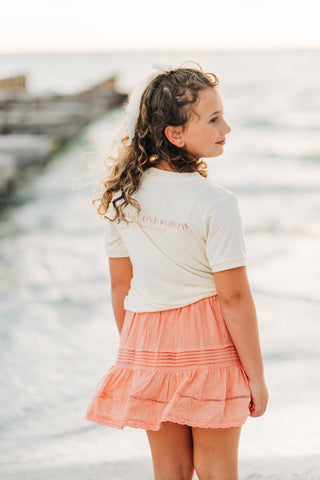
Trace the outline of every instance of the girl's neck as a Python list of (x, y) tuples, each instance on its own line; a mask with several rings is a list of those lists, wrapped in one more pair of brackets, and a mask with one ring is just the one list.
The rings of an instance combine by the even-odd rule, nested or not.
[(171, 171), (176, 171), (172, 169), (165, 160), (160, 160), (154, 167), (159, 169)]

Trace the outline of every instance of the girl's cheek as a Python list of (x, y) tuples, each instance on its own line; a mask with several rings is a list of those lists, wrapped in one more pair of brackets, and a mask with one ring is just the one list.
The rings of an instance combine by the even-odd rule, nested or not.
[(219, 126), (217, 122), (213, 123), (211, 125), (212, 130), (216, 132), (220, 131), (219, 130)]
[(218, 138), (219, 136), (219, 129), (216, 127), (214, 127), (212, 133), (213, 138)]

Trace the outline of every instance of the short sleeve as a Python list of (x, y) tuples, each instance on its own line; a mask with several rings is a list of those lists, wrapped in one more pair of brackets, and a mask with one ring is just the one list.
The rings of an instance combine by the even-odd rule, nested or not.
[(217, 272), (234, 268), (246, 265), (246, 249), (243, 228), (237, 198), (233, 193), (224, 197), (223, 200), (209, 210), (207, 221), (208, 233), (206, 247), (206, 253), (208, 261), (213, 272)]
[(106, 218), (105, 228), (104, 239), (105, 250), (108, 256), (113, 257), (128, 257), (129, 254), (126, 248), (120, 235), (116, 225), (116, 221), (112, 222)]

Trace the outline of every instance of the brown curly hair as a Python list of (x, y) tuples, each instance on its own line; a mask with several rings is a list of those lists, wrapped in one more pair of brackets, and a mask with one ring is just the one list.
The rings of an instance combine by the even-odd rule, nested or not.
[[(99, 215), (113, 221), (118, 219), (118, 224), (121, 220), (128, 221), (124, 214), (123, 210), (129, 203), (140, 213), (140, 206), (137, 200), (131, 197), (139, 187), (143, 172), (149, 168), (156, 165), (158, 161), (165, 160), (172, 169), (178, 172), (199, 172), (203, 177), (207, 177), (207, 164), (201, 159), (192, 157), (184, 148), (180, 148), (172, 144), (167, 138), (164, 131), (167, 126), (185, 126), (193, 112), (192, 107), (198, 99), (200, 91), (207, 88), (213, 88), (219, 85), (219, 81), (216, 75), (212, 73), (204, 73), (199, 65), (199, 69), (191, 68), (179, 68), (165, 71), (154, 78), (145, 89), (141, 98), (139, 110), (139, 115), (136, 125), (133, 139), (130, 145), (126, 146), (128, 134), (121, 140), (122, 145), (115, 156), (109, 155), (104, 162), (109, 171), (105, 178), (99, 183), (102, 188), (101, 196), (93, 200), (94, 207), (99, 202), (97, 209)], [(109, 218), (106, 214), (111, 203), (115, 210), (115, 218)], [(115, 192), (120, 194), (115, 196)]]

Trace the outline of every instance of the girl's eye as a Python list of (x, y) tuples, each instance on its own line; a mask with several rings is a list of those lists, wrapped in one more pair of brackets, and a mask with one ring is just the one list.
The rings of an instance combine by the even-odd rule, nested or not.
[[(214, 117), (209, 121), (212, 123), (213, 123), (220, 118), (218, 117)], [(226, 114), (224, 113), (226, 112), (222, 112), (222, 115)]]

